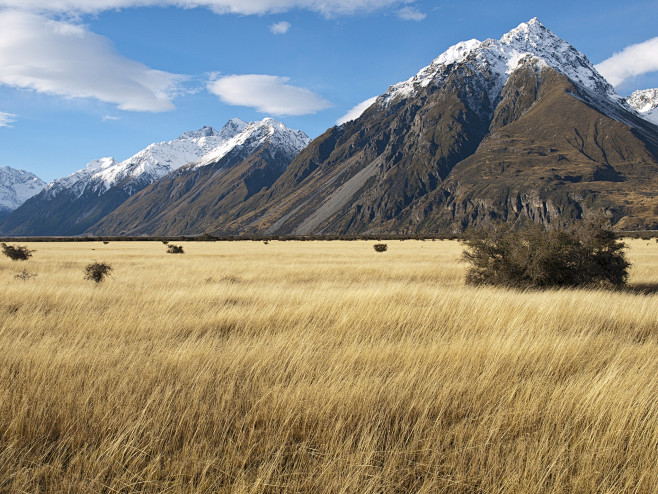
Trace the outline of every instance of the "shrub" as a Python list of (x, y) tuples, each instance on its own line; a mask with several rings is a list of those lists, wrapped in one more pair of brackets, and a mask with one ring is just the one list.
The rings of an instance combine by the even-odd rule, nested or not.
[(178, 245), (170, 244), (172, 245), (168, 245), (167, 253), (177, 254), (181, 253), (180, 254), (184, 253), (183, 247)]
[(162, 242), (161, 240), (162, 244), (167, 245), (169, 243), (168, 240), (162, 240)]
[(109, 241), (103, 241), (103, 244), (106, 245), (110, 243)]
[(377, 252), (384, 252), (388, 250), (387, 244), (379, 243), (381, 244), (375, 244), (374, 246), (374, 250)]
[(20, 280), (24, 281), (24, 282), (37, 276), (37, 274), (35, 273), (31, 273), (25, 270), (23, 270), (23, 271), (15, 275), (14, 278)]
[(467, 236), (464, 242), (467, 248), (462, 259), (470, 264), (466, 277), (467, 283), (475, 285), (495, 285), (524, 288), (573, 287), (579, 286), (598, 287), (621, 287), (627, 282), (629, 265), (624, 252), (625, 245), (615, 234), (594, 223), (582, 222), (568, 228), (548, 230), (538, 225), (515, 231), (506, 224), (496, 223), (489, 228)]
[(110, 275), (112, 268), (111, 266), (105, 263), (94, 262), (94, 263), (87, 265), (85, 271), (86, 271), (85, 278), (86, 279), (93, 281), (97, 283), (101, 283), (105, 278), (105, 277)]
[(25, 246), (16, 246), (6, 245), (5, 243), (1, 243), (0, 245), (2, 248), (4, 254), (12, 260), (26, 260), (30, 258), (35, 251), (29, 249)]

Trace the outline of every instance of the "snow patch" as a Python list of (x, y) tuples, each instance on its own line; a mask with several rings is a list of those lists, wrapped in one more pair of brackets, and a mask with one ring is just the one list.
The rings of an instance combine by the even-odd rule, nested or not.
[(0, 168), (0, 210), (11, 211), (16, 209), (30, 198), (42, 191), (47, 184), (34, 174), (26, 171), (5, 166)]

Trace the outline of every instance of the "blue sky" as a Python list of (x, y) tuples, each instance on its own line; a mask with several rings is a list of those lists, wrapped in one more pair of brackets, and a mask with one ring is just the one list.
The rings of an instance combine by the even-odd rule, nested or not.
[(540, 2), (500, 1), (496, 2), (393, 0), (0, 0), (0, 164), (32, 171), (47, 181), (66, 175), (99, 157), (110, 156), (122, 161), (152, 142), (173, 139), (184, 132), (208, 125), (218, 128), (235, 116), (249, 121), (271, 116), (314, 137), (331, 127), (356, 105), (383, 92), (393, 83), (409, 78), (453, 44), (463, 40), (495, 38), (536, 16), (550, 29), (587, 55), (593, 63), (602, 65), (619, 93), (625, 96), (634, 90), (658, 86), (658, 1), (600, 1), (596, 3), (571, 1)]

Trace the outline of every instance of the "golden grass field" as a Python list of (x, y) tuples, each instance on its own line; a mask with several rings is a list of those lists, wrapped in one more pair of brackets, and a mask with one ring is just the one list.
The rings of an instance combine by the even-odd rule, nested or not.
[[(486, 493), (658, 493), (658, 242), (631, 239), (628, 255), (633, 264), (628, 292), (565, 290), (534, 292), (464, 286), (465, 265), (458, 262), (462, 246), (452, 241), (388, 241), (389, 252), (375, 253), (372, 242), (184, 242), (184, 255), (170, 255), (160, 242), (33, 243), (34, 258), (22, 263), (0, 257), (0, 492), (129, 492)], [(98, 285), (83, 279), (85, 266), (96, 259), (113, 265), (112, 277)], [(24, 281), (14, 277), (24, 269), (38, 276)]]

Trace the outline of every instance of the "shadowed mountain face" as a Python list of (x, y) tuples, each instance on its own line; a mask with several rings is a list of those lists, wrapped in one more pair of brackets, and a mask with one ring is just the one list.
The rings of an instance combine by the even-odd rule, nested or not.
[[(618, 229), (658, 228), (658, 129), (625, 104), (582, 55), (533, 20), (498, 41), (487, 40), (458, 60), (440, 64), (436, 62), (410, 81), (395, 85), (357, 120), (332, 128), (312, 142), (294, 161), (269, 190), (261, 192), (209, 225), (210, 233), (326, 234), (455, 232), (496, 219), (517, 223), (533, 221), (543, 223), (560, 222), (603, 211)], [(509, 46), (526, 48), (544, 43), (570, 63), (566, 68), (553, 60), (554, 67), (532, 53), (509, 55)]]

